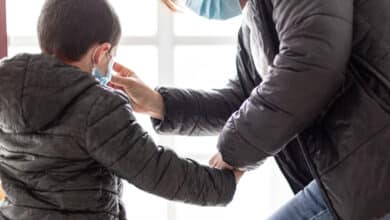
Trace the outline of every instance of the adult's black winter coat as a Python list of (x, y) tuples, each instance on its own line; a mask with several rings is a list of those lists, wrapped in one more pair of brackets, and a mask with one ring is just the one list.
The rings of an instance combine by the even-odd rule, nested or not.
[[(237, 75), (225, 88), (211, 91), (199, 91), (186, 89), (162, 88), (158, 89), (165, 99), (165, 116), (163, 122), (155, 121), (155, 128), (162, 133), (173, 133), (188, 135), (220, 134), (218, 147), (225, 161), (234, 166), (244, 168), (257, 166), (267, 157), (274, 156), (295, 192), (299, 191), (314, 178), (318, 180), (328, 205), (337, 217), (348, 220), (371, 219), (390, 213), (390, 27), (390, 1), (386, 0), (249, 0), (239, 36), (237, 59)], [(267, 68), (262, 68), (264, 57)]]

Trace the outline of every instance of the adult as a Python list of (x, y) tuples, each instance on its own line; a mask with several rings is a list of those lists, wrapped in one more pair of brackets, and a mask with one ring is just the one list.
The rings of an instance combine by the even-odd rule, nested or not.
[[(366, 219), (381, 218), (390, 212), (390, 159), (390, 52), (390, 3), (386, 0), (367, 1), (357, 0), (247, 0), (247, 11), (238, 37), (237, 76), (223, 89), (208, 91), (160, 87), (155, 92), (141, 82), (133, 72), (116, 66), (117, 72), (127, 72), (128, 77), (114, 77), (113, 82), (127, 91), (135, 108), (154, 117), (154, 127), (160, 133), (188, 135), (219, 134), (218, 148), (225, 162), (234, 167), (244, 169), (256, 167), (269, 156), (274, 156), (294, 191), (299, 192), (294, 199), (270, 219), (329, 219), (333, 218), (348, 219)], [(261, 55), (265, 56), (268, 69), (263, 72)], [(209, 3), (202, 7), (211, 7)]]

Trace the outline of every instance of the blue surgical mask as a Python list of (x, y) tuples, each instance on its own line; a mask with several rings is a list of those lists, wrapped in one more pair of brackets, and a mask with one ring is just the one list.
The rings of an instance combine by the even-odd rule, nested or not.
[(114, 63), (114, 61), (115, 60), (111, 59), (108, 65), (106, 74), (103, 75), (95, 66), (94, 69), (93, 67), (92, 74), (101, 85), (105, 86), (111, 81), (112, 77), (112, 71)]
[(241, 14), (242, 12), (239, 0), (185, 0), (185, 4), (186, 6), (197, 14), (208, 19), (225, 20), (235, 17)]

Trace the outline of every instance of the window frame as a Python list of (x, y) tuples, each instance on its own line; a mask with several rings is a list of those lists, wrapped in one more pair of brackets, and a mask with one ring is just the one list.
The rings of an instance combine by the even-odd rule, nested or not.
[(0, 0), (0, 58), (7, 56), (8, 49), (7, 44), (7, 39), (6, 20), (6, 0)]

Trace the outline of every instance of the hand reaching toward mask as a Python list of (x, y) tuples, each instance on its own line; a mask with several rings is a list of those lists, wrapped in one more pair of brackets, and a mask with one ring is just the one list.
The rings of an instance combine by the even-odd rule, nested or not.
[(162, 120), (163, 114), (164, 105), (162, 96), (157, 92), (148, 86), (131, 70), (116, 62), (113, 67), (114, 71), (119, 75), (113, 75), (111, 82), (108, 85), (113, 88), (122, 90), (127, 94), (130, 99), (132, 107), (135, 112), (142, 113), (146, 114), (154, 118)]

